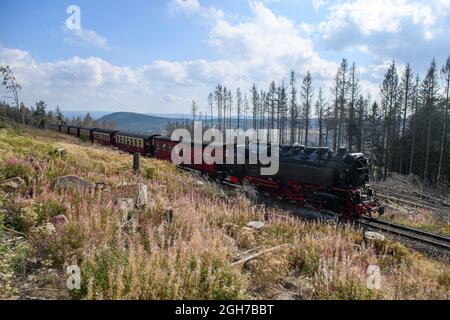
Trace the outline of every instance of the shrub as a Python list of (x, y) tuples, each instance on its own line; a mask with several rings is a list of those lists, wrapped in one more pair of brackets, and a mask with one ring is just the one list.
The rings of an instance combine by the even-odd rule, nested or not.
[(144, 175), (146, 179), (151, 180), (155, 178), (156, 176), (156, 168), (155, 168), (151, 166), (145, 168)]
[(31, 181), (34, 174), (34, 171), (31, 165), (25, 161), (21, 159), (15, 158), (11, 158), (7, 160), (1, 167), (1, 174), (3, 179), (9, 179), (17, 177), (24, 179), (27, 183), (27, 184)]
[(16, 248), (15, 249), (15, 253), (12, 259), (12, 265), (14, 269), (17, 273), (21, 273), (24, 274), (27, 270), (29, 266), (29, 259), (33, 256), (34, 252), (33, 248), (32, 247), (29, 243), (24, 242), (19, 244), (18, 244)]
[(6, 204), (5, 211), (5, 224), (9, 225), (15, 230), (21, 232), (27, 232), (31, 230), (37, 223), (38, 218), (35, 212), (32, 207), (29, 207), (23, 204), (16, 201), (11, 202)]
[(34, 209), (37, 215), (37, 222), (39, 226), (41, 224), (56, 216), (65, 214), (66, 210), (66, 208), (60, 203), (54, 200), (51, 200), (47, 202), (36, 203), (34, 206)]

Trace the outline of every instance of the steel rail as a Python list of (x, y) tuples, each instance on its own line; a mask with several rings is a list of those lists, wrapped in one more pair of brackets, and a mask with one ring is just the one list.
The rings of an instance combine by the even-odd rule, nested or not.
[(373, 228), (393, 234), (414, 240), (432, 245), (438, 247), (450, 250), (450, 238), (440, 235), (421, 230), (390, 222), (385, 220), (379, 219), (363, 216), (359, 222), (362, 225)]

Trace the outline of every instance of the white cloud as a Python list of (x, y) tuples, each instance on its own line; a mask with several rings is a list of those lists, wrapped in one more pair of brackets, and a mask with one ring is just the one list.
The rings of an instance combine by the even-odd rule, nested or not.
[(330, 2), (327, 0), (312, 0), (312, 4), (313, 8), (317, 11), (320, 10), (321, 7), (325, 6)]
[(406, 20), (429, 29), (434, 24), (436, 13), (433, 13), (431, 7), (425, 4), (417, 2), (402, 0), (357, 0), (355, 1), (339, 2), (329, 8), (330, 13), (327, 21), (321, 25), (325, 36), (328, 36), (336, 30), (344, 27), (350, 24), (358, 28), (362, 34), (367, 36), (377, 32), (382, 32), (395, 33), (401, 31), (403, 24)]
[(197, 1), (199, 0), (174, 0), (169, 3), (169, 7), (170, 11), (174, 12), (175, 11), (182, 11), (190, 13), (198, 12), (199, 11), (201, 7), (199, 2)]
[(85, 29), (77, 29), (69, 30), (66, 28), (68, 35), (63, 39), (66, 43), (78, 45), (87, 45), (105, 49), (109, 48), (106, 38), (99, 35), (93, 30)]
[(449, 21), (450, 15), (450, 0), (436, 0), (432, 1), (418, 0), (409, 1), (405, 0), (347, 0), (338, 2), (328, 7), (328, 14), (325, 20), (318, 24), (317, 29), (320, 33), (324, 43), (328, 48), (338, 51), (355, 48), (379, 60), (396, 58), (405, 61), (409, 60), (419, 62), (423, 64), (437, 54), (440, 56), (450, 51), (450, 41), (445, 41), (450, 31)]
[(224, 18), (217, 19), (210, 32), (210, 43), (232, 59), (249, 73), (255, 77), (254, 81), (267, 81), (286, 77), (291, 69), (301, 72), (312, 71), (318, 77), (330, 77), (330, 69), (336, 67), (334, 63), (321, 59), (315, 50), (313, 42), (308, 38), (304, 28), (297, 27), (294, 22), (284, 17), (277, 15), (260, 2), (251, 2), (250, 4), (253, 16), (242, 21), (233, 23)]

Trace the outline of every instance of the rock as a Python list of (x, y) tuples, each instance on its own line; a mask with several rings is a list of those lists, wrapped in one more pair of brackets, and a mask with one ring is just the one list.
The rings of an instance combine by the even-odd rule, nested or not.
[(48, 237), (53, 236), (56, 234), (56, 230), (55, 226), (51, 223), (46, 223), (41, 226), (37, 227), (33, 229), (33, 233), (44, 236)]
[(64, 157), (66, 154), (66, 152), (64, 148), (56, 148), (58, 149), (54, 149), (56, 150), (54, 151), (56, 155), (60, 157)]
[(264, 228), (265, 224), (264, 222), (258, 221), (252, 221), (247, 224), (247, 227), (257, 230), (260, 230)]
[(61, 234), (64, 230), (67, 219), (65, 215), (59, 215), (52, 218), (52, 223), (55, 228), (55, 230), (57, 234)]
[(143, 184), (140, 184), (136, 201), (136, 206), (138, 209), (142, 209), (146, 207), (148, 203), (148, 189), (147, 185)]
[(386, 237), (382, 234), (376, 232), (368, 231), (364, 234), (365, 239), (377, 242), (384, 242), (385, 238)]
[(117, 208), (121, 214), (121, 218), (122, 222), (123, 223), (127, 221), (129, 217), (129, 213), (133, 211), (135, 208), (135, 200), (131, 198), (119, 198), (117, 201), (117, 205), (116, 203)]
[(298, 298), (297, 293), (288, 291), (284, 291), (279, 293), (272, 298), (274, 300), (282, 301), (297, 300)]
[(68, 189), (72, 188), (73, 189), (94, 190), (96, 188), (96, 184), (89, 181), (85, 179), (75, 176), (65, 176), (57, 178), (57, 179), (55, 183), (55, 190), (59, 190)]
[(18, 191), (21, 187), (25, 185), (25, 181), (21, 178), (20, 177), (17, 177), (7, 180), (3, 183), (0, 186), (1, 189), (7, 192), (14, 192)]

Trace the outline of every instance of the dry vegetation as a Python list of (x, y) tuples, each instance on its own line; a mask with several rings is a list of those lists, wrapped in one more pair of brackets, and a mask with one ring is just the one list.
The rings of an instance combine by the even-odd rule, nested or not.
[(445, 235), (450, 236), (450, 194), (447, 186), (442, 186), (439, 190), (421, 182), (419, 178), (415, 176), (402, 176), (397, 174), (393, 174), (385, 181), (379, 181), (374, 186), (377, 192), (382, 195), (387, 195), (387, 198), (382, 198), (383, 202), (387, 205), (386, 217), (391, 221)]
[[(55, 133), (3, 125), (0, 131), (0, 182), (19, 176), (27, 183), (14, 193), (0, 192), (0, 298), (151, 299), (262, 299), (280, 296), (301, 299), (448, 299), (450, 290), (450, 270), (447, 262), (433, 261), (394, 242), (366, 244), (361, 232), (349, 226), (338, 226), (333, 223), (286, 221), (271, 222), (259, 231), (246, 227), (248, 222), (263, 219), (264, 208), (253, 203), (241, 192), (225, 192), (212, 183), (199, 184), (192, 174), (178, 172), (171, 164), (143, 158), (141, 172), (135, 175), (130, 171), (131, 157), (105, 148), (80, 145), (77, 140)], [(151, 200), (147, 208), (130, 212), (129, 221), (124, 223), (116, 207), (118, 197), (133, 194), (138, 183), (147, 184)], [(56, 192), (53, 187), (56, 178), (65, 175), (77, 175), (98, 184), (95, 191), (85, 192), (74, 190)], [(68, 292), (65, 288), (66, 266), (78, 263), (82, 273), (82, 290)], [(381, 290), (368, 290), (366, 270), (369, 265), (379, 265), (383, 276)], [(243, 264), (233, 264), (243, 257), (284, 244), (290, 244)], [(62, 214), (68, 218), (63, 230), (58, 233), (51, 222), (53, 217)], [(174, 221), (166, 223), (166, 210), (174, 207)], [(57, 148), (64, 148), (67, 154), (62, 157), (53, 151)]]

